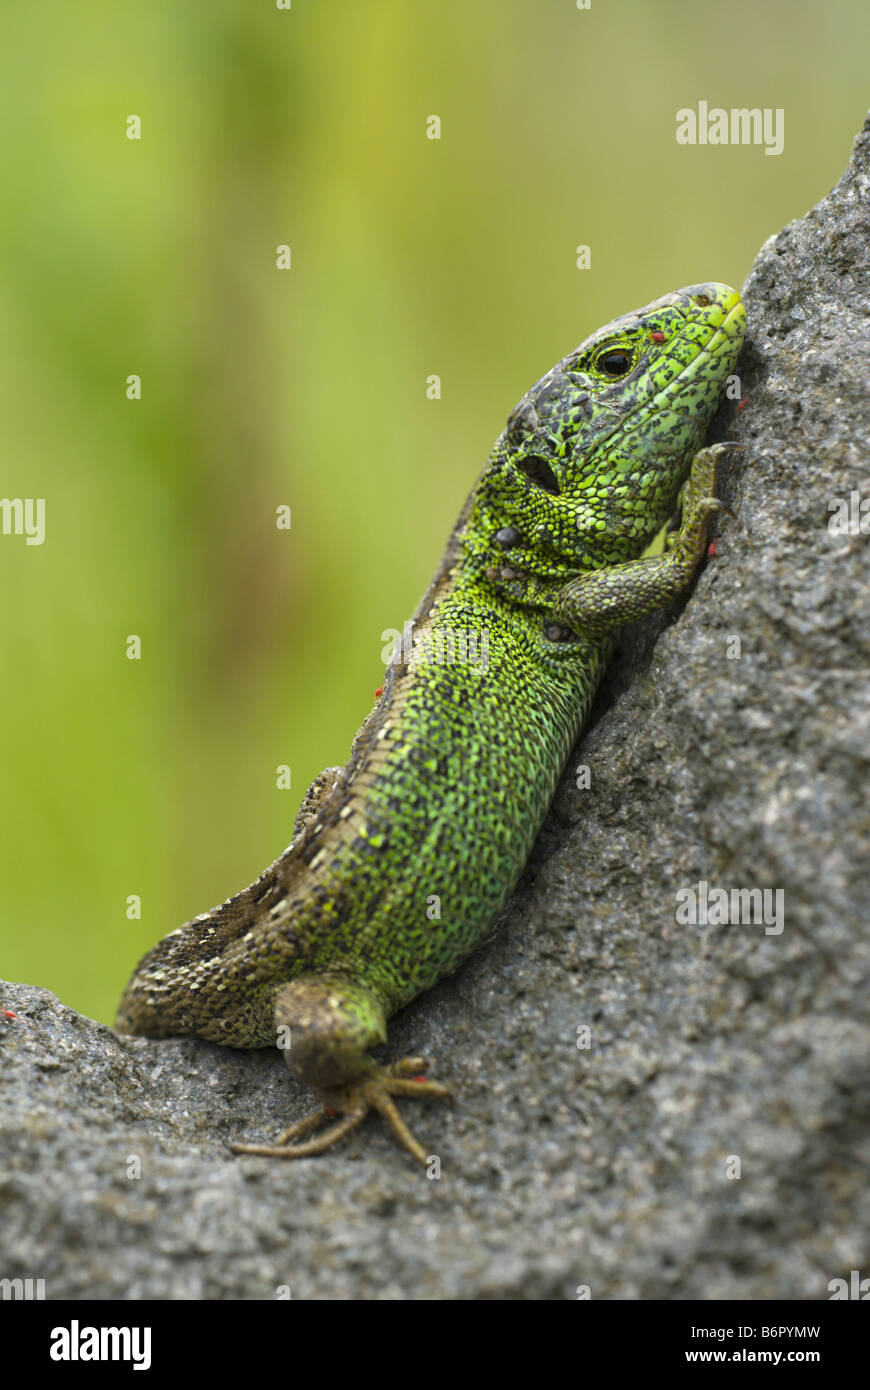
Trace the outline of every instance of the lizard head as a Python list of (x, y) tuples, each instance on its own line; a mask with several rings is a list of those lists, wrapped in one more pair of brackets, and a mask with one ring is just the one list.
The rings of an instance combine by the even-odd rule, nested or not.
[(745, 334), (745, 313), (739, 293), (725, 284), (709, 283), (686, 287), (607, 324), (569, 353), (525, 395), (511, 414), (479, 482), (465, 538), (466, 550), (491, 573), (495, 566), (543, 581), (562, 580), (567, 573), (637, 558), (675, 509), (677, 495), (735, 366)]

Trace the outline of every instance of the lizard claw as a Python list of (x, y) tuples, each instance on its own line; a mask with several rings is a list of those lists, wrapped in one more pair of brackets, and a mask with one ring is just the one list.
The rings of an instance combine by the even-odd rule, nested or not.
[[(395, 1137), (419, 1162), (426, 1164), (428, 1156), (425, 1149), (414, 1137), (402, 1118), (392, 1098), (396, 1096), (447, 1098), (451, 1093), (443, 1084), (418, 1077), (424, 1062), (419, 1058), (407, 1058), (364, 1074), (342, 1085), (323, 1092), (324, 1104), (316, 1111), (283, 1131), (273, 1145), (236, 1143), (229, 1146), (232, 1153), (285, 1158), (299, 1158), (321, 1154), (359, 1126), (371, 1110), (376, 1110), (385, 1118)], [(322, 1134), (310, 1139), (305, 1138), (336, 1118), (336, 1114), (342, 1117)]]

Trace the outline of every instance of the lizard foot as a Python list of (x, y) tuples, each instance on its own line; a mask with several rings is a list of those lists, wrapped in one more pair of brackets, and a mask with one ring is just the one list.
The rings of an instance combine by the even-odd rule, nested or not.
[[(374, 1070), (322, 1093), (325, 1103), (321, 1108), (283, 1131), (273, 1145), (233, 1144), (229, 1146), (233, 1153), (285, 1158), (299, 1158), (322, 1153), (359, 1126), (371, 1110), (376, 1110), (386, 1119), (396, 1139), (421, 1163), (426, 1164), (427, 1152), (414, 1137), (403, 1120), (392, 1098), (396, 1096), (420, 1097), (424, 1096), (449, 1097), (449, 1089), (441, 1084), (418, 1077), (425, 1063), (419, 1058), (408, 1058)], [(337, 1117), (342, 1116), (324, 1133), (310, 1140), (304, 1138)]]

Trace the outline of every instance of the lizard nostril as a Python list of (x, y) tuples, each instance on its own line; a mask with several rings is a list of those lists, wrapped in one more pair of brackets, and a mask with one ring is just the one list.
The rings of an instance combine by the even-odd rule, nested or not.
[(705, 307), (711, 305), (711, 299), (706, 294), (701, 294), (694, 297), (694, 301), (698, 306)]

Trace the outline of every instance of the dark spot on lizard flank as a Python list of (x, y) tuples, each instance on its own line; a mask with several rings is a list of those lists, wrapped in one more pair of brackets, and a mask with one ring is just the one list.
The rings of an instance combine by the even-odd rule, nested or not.
[(548, 461), (540, 455), (531, 455), (516, 461), (517, 468), (527, 476), (531, 482), (545, 491), (553, 495), (558, 495), (560, 490), (558, 482)]

